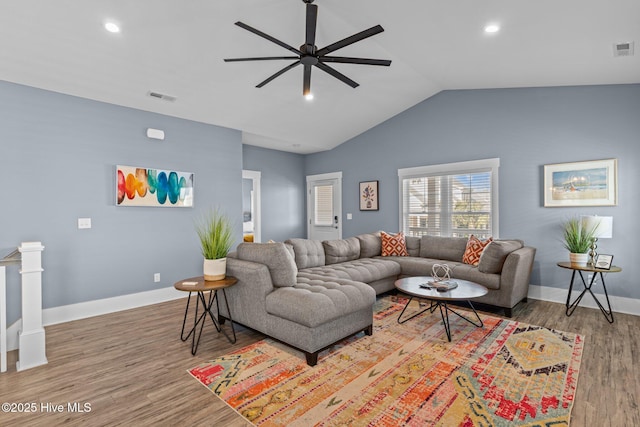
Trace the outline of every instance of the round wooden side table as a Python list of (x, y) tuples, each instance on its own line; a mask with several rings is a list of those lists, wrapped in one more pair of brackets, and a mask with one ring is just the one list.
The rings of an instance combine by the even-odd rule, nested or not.
[[(615, 273), (623, 271), (619, 266), (611, 266), (610, 269), (604, 269), (596, 268), (590, 265), (581, 266), (570, 262), (558, 262), (557, 264), (559, 267), (572, 270), (571, 281), (567, 297), (566, 306), (566, 315), (570, 317), (587, 291), (591, 294), (599, 308), (609, 323), (613, 323), (614, 319), (604, 279), (603, 273)], [(607, 307), (606, 309), (591, 289), (599, 273), (606, 300)], [(578, 272), (584, 288), (578, 297), (572, 302), (570, 302), (576, 272)], [(591, 279), (587, 285), (582, 272), (593, 273)]]
[[(208, 315), (217, 331), (223, 333), (232, 344), (236, 342), (236, 336), (231, 313), (229, 306), (225, 289), (234, 285), (237, 283), (237, 279), (230, 276), (225, 277), (225, 279), (214, 281), (206, 281), (203, 276), (198, 276), (182, 280), (174, 284), (175, 289), (189, 293), (186, 306), (181, 333), (181, 340), (186, 342), (191, 336), (192, 340), (191, 353), (195, 355), (198, 347), (204, 324)], [(217, 311), (219, 314), (219, 299), (217, 294), (220, 289), (223, 293), (227, 311), (230, 321), (233, 339), (222, 329), (220, 319), (216, 320), (216, 315), (215, 317), (211, 310), (215, 300)], [(192, 292), (197, 292), (197, 299), (202, 307), (203, 311), (199, 314), (199, 305), (197, 301), (195, 306), (193, 326), (185, 337), (185, 328)], [(204, 294), (209, 293), (208, 299)], [(199, 331), (196, 333), (199, 325)]]

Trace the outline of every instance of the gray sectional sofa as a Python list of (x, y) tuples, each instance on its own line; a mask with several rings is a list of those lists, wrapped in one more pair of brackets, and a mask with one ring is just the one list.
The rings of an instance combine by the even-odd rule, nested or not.
[[(451, 267), (452, 277), (480, 283), (489, 289), (488, 295), (473, 300), (502, 308), (509, 317), (515, 304), (526, 299), (536, 249), (526, 246), (520, 240), (495, 240), (486, 247), (477, 266), (461, 263), (467, 242), (466, 238), (424, 236), (405, 238), (409, 256), (381, 257), (381, 233), (371, 233), (339, 240), (319, 241), (304, 239), (290, 239), (283, 243), (243, 243), (227, 258), (227, 274), (238, 279), (237, 284), (225, 290), (233, 320), (305, 352), (308, 365), (315, 366), (319, 352), (344, 338), (359, 332), (372, 333), (373, 307), (376, 295), (395, 289), (394, 283), (398, 278), (431, 274), (433, 264), (447, 264)], [(229, 317), (224, 304), (220, 304), (220, 316), (223, 320)]]

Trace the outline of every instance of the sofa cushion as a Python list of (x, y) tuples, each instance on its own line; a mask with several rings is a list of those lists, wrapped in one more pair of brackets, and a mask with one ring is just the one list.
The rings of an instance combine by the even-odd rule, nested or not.
[(458, 237), (450, 237), (428, 236), (422, 236), (420, 244), (420, 251), (419, 256), (426, 258), (431, 258), (443, 260), (447, 260), (461, 262), (467, 243), (468, 238)]
[(490, 273), (497, 274), (501, 273), (505, 261), (508, 255), (512, 252), (523, 247), (523, 242), (518, 240), (495, 240), (488, 245), (483, 251), (478, 266), (478, 270), (483, 273)]
[(408, 256), (405, 239), (404, 233), (400, 232), (395, 235), (391, 235), (383, 231), (381, 233), (381, 254), (383, 257), (388, 256)]
[(241, 243), (237, 249), (237, 255), (239, 259), (262, 263), (268, 267), (273, 285), (277, 287), (295, 286), (296, 282), (296, 277), (298, 270), (291, 254), (284, 243)]
[(325, 255), (324, 248), (321, 241), (315, 240), (296, 238), (285, 240), (285, 243), (291, 245), (293, 248), (296, 265), (300, 269), (325, 265)]
[(295, 286), (291, 287), (280, 288), (266, 296), (266, 309), (268, 313), (303, 325), (312, 328), (333, 320), (363, 309), (372, 307), (375, 301), (375, 290), (366, 284), (355, 281), (335, 278), (333, 279), (305, 277), (299, 277)]
[(387, 258), (394, 261), (400, 265), (402, 276), (432, 276), (432, 268), (434, 264), (441, 264), (446, 263), (441, 260), (418, 257), (409, 256), (407, 257), (399, 257)]
[(461, 279), (466, 280), (480, 284), (491, 290), (496, 290), (500, 289), (501, 281), (501, 275), (485, 273), (480, 272), (477, 267), (462, 263), (456, 263), (455, 265), (449, 264), (452, 269), (452, 279)]
[(334, 264), (357, 259), (360, 257), (360, 241), (355, 237), (351, 237), (346, 239), (328, 240), (323, 241), (322, 244), (324, 248), (326, 265)]
[(462, 258), (462, 262), (470, 265), (477, 266), (480, 260), (481, 255), (486, 246), (490, 244), (493, 239), (490, 236), (487, 240), (482, 240), (478, 238), (473, 234), (469, 236), (466, 246), (465, 251)]
[(420, 237), (410, 236), (405, 236), (405, 240), (408, 254), (411, 256), (418, 257), (420, 253), (420, 243), (421, 239)]
[(377, 257), (375, 258), (365, 258), (329, 265), (301, 270), (298, 276), (318, 275), (328, 277), (346, 278), (366, 283), (370, 283), (379, 280), (391, 277), (395, 278), (401, 271), (400, 265), (396, 262), (390, 259)]
[(380, 233), (369, 233), (356, 236), (359, 241), (360, 245), (360, 258), (369, 258), (381, 255), (381, 240)]

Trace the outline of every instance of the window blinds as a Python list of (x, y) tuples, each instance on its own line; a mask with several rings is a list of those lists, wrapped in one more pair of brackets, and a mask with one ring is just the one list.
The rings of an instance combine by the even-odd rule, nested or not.
[(456, 170), (451, 172), (441, 171), (435, 174), (423, 173), (401, 176), (402, 227), (406, 235), (419, 237), (425, 235), (464, 237), (473, 234), (480, 238), (487, 238), (492, 236), (493, 211), (492, 187), (492, 175), (493, 171), (490, 167), (472, 171)]

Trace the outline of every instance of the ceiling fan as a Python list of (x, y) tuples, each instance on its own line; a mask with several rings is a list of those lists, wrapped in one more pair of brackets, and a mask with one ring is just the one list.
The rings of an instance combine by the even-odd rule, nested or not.
[(311, 70), (313, 65), (355, 89), (359, 84), (331, 67), (326, 63), (342, 63), (387, 66), (391, 65), (391, 60), (334, 56), (326, 56), (332, 52), (350, 45), (384, 31), (383, 26), (377, 25), (320, 49), (315, 46), (318, 7), (311, 3), (315, 0), (302, 0), (306, 5), (306, 28), (305, 43), (297, 49), (261, 31), (239, 21), (234, 24), (270, 41), (292, 52), (296, 56), (283, 56), (236, 58), (223, 59), (227, 62), (274, 60), (296, 60), (294, 62), (275, 73), (260, 83), (255, 87), (260, 88), (286, 72), (300, 65), (304, 66), (303, 79), (303, 94), (306, 98), (311, 96)]

